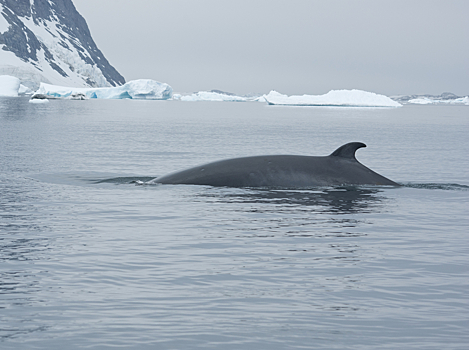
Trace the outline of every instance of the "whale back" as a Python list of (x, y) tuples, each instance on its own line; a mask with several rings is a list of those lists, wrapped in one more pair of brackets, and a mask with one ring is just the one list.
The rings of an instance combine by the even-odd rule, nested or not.
[(351, 142), (340, 147), (328, 156), (273, 155), (267, 156), (255, 156), (222, 160), (198, 166), (166, 175), (152, 180), (152, 182), (167, 184), (190, 184), (235, 187), (301, 187), (351, 184), (360, 185), (384, 185), (399, 186), (398, 184), (376, 173), (359, 162), (355, 157), (355, 153), (359, 148), (366, 147), (365, 143), (357, 142)]

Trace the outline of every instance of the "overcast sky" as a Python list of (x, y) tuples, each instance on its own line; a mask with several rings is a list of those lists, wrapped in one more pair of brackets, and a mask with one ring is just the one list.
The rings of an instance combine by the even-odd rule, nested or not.
[(266, 93), (273, 89), (286, 94), (323, 94), (332, 89), (360, 89), (389, 95), (420, 93), (438, 94), (447, 91), (462, 95), (469, 95), (469, 0), (321, 0), (267, 0), (73, 0), (76, 7), (86, 20), (96, 43), (109, 61), (128, 80), (148, 78), (171, 84), (175, 92), (188, 92), (217, 89), (242, 94), (252, 92)]

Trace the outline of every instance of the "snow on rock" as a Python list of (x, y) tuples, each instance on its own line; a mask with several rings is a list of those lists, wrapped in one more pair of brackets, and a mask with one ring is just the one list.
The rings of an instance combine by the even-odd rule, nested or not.
[(360, 90), (357, 90), (332, 90), (323, 95), (313, 95), (289, 96), (281, 94), (275, 91), (271, 91), (268, 95), (263, 96), (268, 103), (272, 105), (312, 106), (332, 106), (355, 107), (398, 107), (403, 106), (399, 103), (394, 101), (386, 96)]
[(52, 1), (48, 0), (0, 0), (0, 75), (11, 75), (20, 78), (22, 84), (34, 90), (38, 89), (40, 81), (57, 85), (84, 87), (106, 87), (123, 85), (126, 81), (106, 59), (93, 40), (85, 19), (79, 14), (71, 0)]
[(12, 76), (4, 75), (0, 75), (0, 96), (17, 97), (18, 97), (18, 93), (20, 86), (20, 80), (17, 78)]
[(161, 100), (171, 99), (172, 95), (172, 88), (167, 84), (148, 79), (142, 79), (138, 80), (130, 81), (129, 82), (121, 86), (105, 88), (83, 88), (65, 87), (42, 83), (39, 88), (32, 97), (32, 99), (50, 98), (73, 99), (138, 99)]
[(183, 101), (220, 101), (241, 102), (245, 102), (249, 100), (244, 97), (229, 94), (225, 94), (214, 92), (204, 91), (200, 91), (190, 95), (180, 95), (178, 94), (174, 96), (174, 98)]

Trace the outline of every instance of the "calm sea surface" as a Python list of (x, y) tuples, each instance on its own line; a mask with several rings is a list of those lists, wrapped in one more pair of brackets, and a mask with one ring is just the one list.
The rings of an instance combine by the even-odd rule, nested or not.
[[(1, 98), (0, 103), (0, 349), (266, 349), (469, 349), (469, 106), (413, 106), (391, 109), (281, 107), (255, 103), (107, 100), (59, 101), (36, 105), (23, 98)], [(327, 155), (346, 142), (362, 141), (369, 146), (357, 152), (357, 157), (364, 165), (402, 184), (403, 188), (318, 188), (295, 190), (212, 188), (207, 186), (168, 185), (138, 186), (135, 182), (222, 158), (267, 154)]]

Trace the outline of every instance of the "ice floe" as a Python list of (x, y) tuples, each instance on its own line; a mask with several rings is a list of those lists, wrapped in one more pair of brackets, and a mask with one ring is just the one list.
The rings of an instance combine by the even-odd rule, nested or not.
[(355, 107), (398, 107), (402, 106), (401, 104), (384, 95), (353, 89), (355, 90), (332, 90), (323, 95), (315, 95), (289, 96), (273, 91), (268, 94), (263, 96), (267, 103), (274, 105), (308, 106), (332, 106)]
[(30, 98), (29, 103), (38, 104), (50, 103), (48, 99), (31, 99)]

